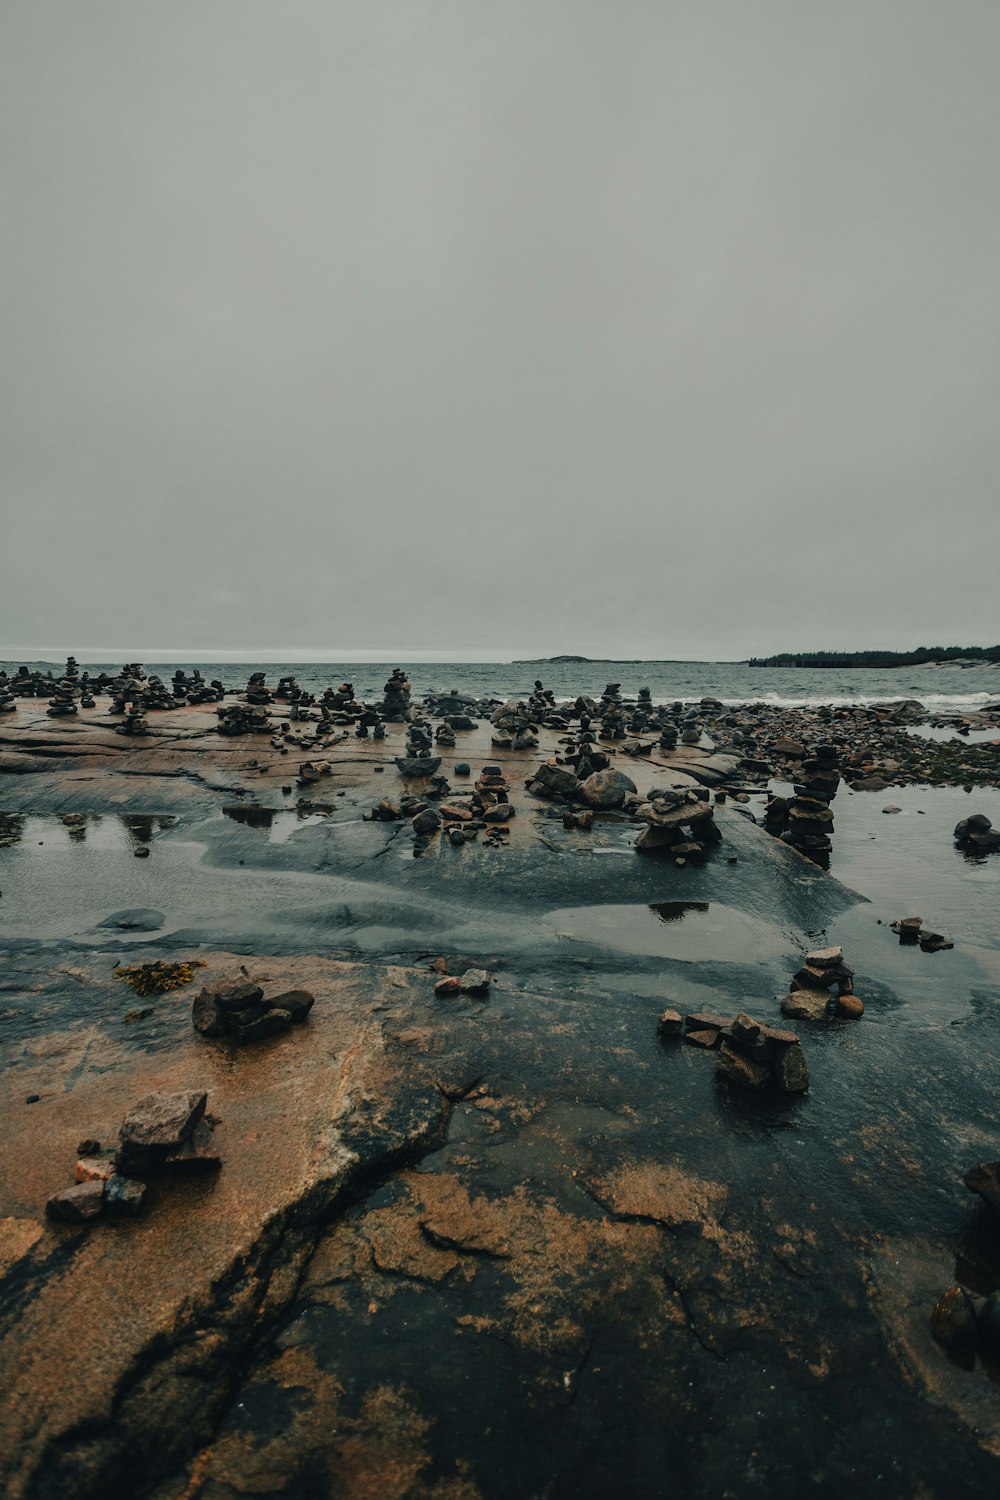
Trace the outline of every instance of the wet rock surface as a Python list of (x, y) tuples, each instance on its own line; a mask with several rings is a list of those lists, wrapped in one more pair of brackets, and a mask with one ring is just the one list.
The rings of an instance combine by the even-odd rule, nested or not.
[[(319, 810), (281, 810), (288, 765), (261, 735), (203, 737), (193, 721), (214, 707), (149, 712), (149, 734), (127, 741), (129, 772), (99, 766), (106, 731), (79, 714), (45, 724), (85, 732), (90, 768), (68, 763), (7, 780), (14, 805), (99, 816), (130, 809), (152, 855), (143, 867), (103, 848), (93, 820), (75, 850), (89, 872), (38, 933), (19, 931), (5, 944), (0, 1128), (11, 1161), (0, 1210), (3, 1481), (14, 1497), (127, 1494), (137, 1471), (155, 1500), (255, 1494), (476, 1497), (747, 1493), (748, 1480), (777, 1497), (994, 1494), (1000, 1471), (1000, 1419), (987, 1373), (954, 1366), (931, 1333), (930, 1311), (957, 1275), (956, 1246), (975, 1261), (977, 1308), (1000, 1286), (986, 1212), (954, 1173), (973, 1139), (995, 1140), (996, 993), (980, 975), (958, 1024), (904, 1024), (912, 976), (885, 966), (908, 958), (838, 884), (714, 795), (733, 778), (694, 745), (626, 760), (640, 802), (675, 775), (706, 789), (719, 839), (706, 863), (638, 858), (632, 810), (596, 808), (590, 828), (563, 824), (567, 804), (525, 789), (538, 765), (561, 753), (541, 698), (457, 735), (440, 753), (446, 776), (458, 760), (476, 767), (482, 805), (514, 808), (504, 838), (453, 843), (436, 830), (417, 861), (403, 819), (364, 821), (398, 752), (403, 728), (334, 748)], [(162, 1114), (162, 1157), (224, 1159), (224, 1169), (151, 1173), (141, 1211), (102, 1225), (45, 1218), (45, 1202), (67, 1171), (66, 1143), (114, 1141), (128, 1103), (159, 1093), (188, 1099)], [(138, 958), (200, 958), (202, 988), (245, 1016), (266, 997), (291, 1016), (294, 996), (319, 995), (309, 1021), (231, 1055), (193, 1030), (191, 990), (152, 995), (146, 1016), (123, 1027), (123, 988), (113, 976), (126, 941)], [(782, 1022), (781, 995), (803, 967), (834, 982), (811, 993), (837, 999), (841, 942), (865, 980), (865, 1025)], [(808, 1049), (808, 1091), (713, 1085), (719, 1059), (798, 1056)], [(612, 691), (594, 708), (593, 755), (622, 753), (632, 718)], [(154, 933), (98, 928), (98, 922), (144, 901), (168, 918)], [(277, 821), (257, 827), (220, 812), (249, 780)], [(118, 1173), (79, 1185), (109, 1213)], [(400, 683), (385, 699), (392, 714), (416, 713)], [(352, 691), (327, 709), (360, 726)], [(22, 697), (3, 725), (45, 710)], [(489, 976), (489, 990), (462, 990), (470, 969)], [(203, 1093), (212, 1117), (185, 1131)], [(124, 894), (139, 869), (151, 886)]]

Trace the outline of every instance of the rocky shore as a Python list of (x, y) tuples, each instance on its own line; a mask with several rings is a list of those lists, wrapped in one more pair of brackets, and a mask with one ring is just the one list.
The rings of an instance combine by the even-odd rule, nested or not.
[[(367, 702), (346, 681), (314, 694), (258, 674), (237, 691), (188, 672), (165, 684), (134, 663), (103, 681), (69, 660), (62, 677), (0, 676), (0, 886), (4, 1172), (0, 1213), (0, 1459), (11, 1497), (409, 1496), (461, 1500), (518, 1495), (776, 1494), (988, 1495), (1000, 1481), (1000, 1420), (991, 1333), (1000, 1281), (1000, 1217), (992, 1200), (1000, 966), (994, 951), (948, 940), (898, 911), (895, 931), (827, 873), (841, 797), (895, 786), (1000, 786), (1000, 705), (965, 718), (977, 744), (921, 738), (936, 726), (918, 703), (816, 710), (626, 699), (613, 681), (599, 698), (558, 699), (539, 681), (524, 700), (420, 693), (399, 671)], [(994, 867), (992, 825), (973, 797), (943, 856)]]

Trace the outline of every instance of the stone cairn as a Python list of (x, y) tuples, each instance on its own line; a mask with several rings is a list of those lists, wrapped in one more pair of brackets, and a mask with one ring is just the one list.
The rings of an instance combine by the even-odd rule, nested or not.
[(232, 736), (253, 733), (272, 733), (267, 707), (261, 704), (251, 705), (241, 702), (235, 702), (217, 708), (218, 724), (218, 733), (228, 736)]
[(145, 701), (143, 695), (137, 693), (129, 708), (122, 707), (123, 721), (113, 726), (114, 732), (127, 736), (139, 736), (148, 733), (148, 726), (145, 716)]
[(219, 680), (213, 680), (210, 684), (205, 681), (199, 669), (195, 668), (189, 678), (182, 669), (177, 669), (172, 676), (171, 693), (175, 702), (185, 702), (192, 707), (208, 703), (222, 701), (225, 693), (224, 684)]
[(380, 708), (381, 718), (390, 723), (399, 723), (408, 721), (410, 717), (410, 705), (411, 687), (406, 674), (401, 668), (395, 668), (383, 688), (383, 698)]
[(692, 1013), (685, 1016), (675, 1009), (668, 1009), (661, 1015), (658, 1029), (662, 1039), (667, 1042), (681, 1040), (709, 1051), (717, 1051), (716, 1078), (739, 1087), (755, 1090), (773, 1089), (788, 1093), (802, 1093), (808, 1088), (809, 1074), (798, 1036), (793, 1032), (773, 1028), (742, 1013), (733, 1019), (706, 1013)]
[(697, 864), (705, 862), (713, 845), (721, 841), (722, 835), (715, 822), (713, 808), (705, 791), (654, 788), (633, 810), (633, 821), (646, 824), (635, 843), (637, 853), (666, 853), (680, 868), (689, 862)]
[(770, 798), (764, 812), (764, 826), (772, 835), (779, 837), (822, 868), (828, 868), (832, 846), (830, 836), (835, 826), (831, 805), (840, 783), (836, 746), (826, 743), (817, 745), (810, 756), (802, 745), (779, 739), (771, 749), (792, 761), (793, 796), (789, 798), (775, 796)]
[(415, 721), (408, 726), (405, 756), (397, 757), (395, 762), (401, 774), (405, 777), (433, 777), (441, 767), (441, 757), (432, 755), (432, 743), (429, 728), (425, 721)]
[(247, 704), (258, 706), (269, 706), (272, 701), (272, 695), (266, 684), (266, 674), (262, 672), (255, 672), (249, 676), (247, 687), (244, 693), (244, 699)]
[(858, 1019), (864, 1014), (864, 1004), (854, 991), (854, 971), (844, 961), (842, 948), (838, 946), (813, 951), (806, 954), (804, 965), (792, 977), (789, 994), (782, 1000), (781, 1009), (786, 1016), (813, 1021), (823, 1021), (834, 1018)]
[(607, 683), (603, 692), (597, 709), (600, 720), (600, 738), (604, 740), (620, 740), (625, 738), (626, 733), (624, 712), (619, 683)]
[(117, 1149), (103, 1149), (99, 1140), (87, 1139), (79, 1143), (74, 1185), (51, 1196), (45, 1208), (50, 1218), (77, 1223), (91, 1221), (102, 1215), (135, 1215), (141, 1210), (147, 1189), (143, 1179), (151, 1175), (213, 1171), (221, 1167), (221, 1158), (212, 1143), (212, 1128), (204, 1118), (207, 1101), (205, 1092), (183, 1091), (174, 1093), (156, 1092), (140, 1100), (124, 1117)]
[(240, 1045), (287, 1031), (293, 1024), (305, 1021), (314, 1003), (314, 996), (306, 990), (287, 991), (266, 1000), (262, 988), (244, 976), (202, 989), (193, 1002), (192, 1023), (201, 1035), (212, 1038), (226, 1038)]
[(537, 737), (531, 711), (527, 703), (523, 699), (512, 698), (494, 709), (490, 716), (490, 721), (494, 727), (491, 733), (491, 742), (498, 749), (526, 750), (537, 746)]
[(91, 680), (88, 672), (84, 671), (80, 679), (80, 706), (85, 709), (92, 709), (96, 707), (96, 703), (92, 688)]
[(17, 711), (17, 703), (8, 678), (5, 671), (0, 676), (0, 713), (11, 713)]
[(63, 677), (53, 686), (53, 695), (49, 700), (47, 714), (51, 717), (68, 717), (78, 714), (77, 696), (79, 691), (77, 681), (79, 675), (77, 666), (74, 658), (69, 656)]
[(891, 930), (898, 935), (900, 946), (919, 946), (923, 952), (934, 952), (954, 949), (954, 943), (941, 934), (924, 927), (922, 918), (918, 916), (893, 920), (890, 924)]

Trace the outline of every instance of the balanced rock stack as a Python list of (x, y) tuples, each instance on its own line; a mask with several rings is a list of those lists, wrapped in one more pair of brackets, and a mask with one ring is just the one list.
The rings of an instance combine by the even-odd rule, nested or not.
[(706, 859), (711, 847), (720, 841), (722, 836), (714, 820), (714, 811), (703, 791), (652, 788), (645, 800), (633, 808), (633, 820), (646, 825), (636, 840), (635, 847), (638, 852), (665, 852), (682, 866), (688, 861), (699, 863)]
[(16, 712), (17, 704), (5, 672), (0, 677), (0, 713), (7, 713)]
[(243, 976), (203, 989), (193, 1002), (192, 1021), (196, 1031), (209, 1038), (227, 1038), (241, 1045), (287, 1031), (291, 1025), (305, 1020), (314, 1004), (314, 995), (304, 990), (287, 991), (266, 1000), (261, 987)]
[(85, 671), (80, 678), (80, 707), (87, 709), (93, 709), (96, 705), (89, 673)]
[(495, 709), (489, 718), (494, 727), (491, 733), (491, 743), (500, 749), (511, 748), (517, 750), (533, 748), (538, 744), (531, 710), (525, 701), (515, 698), (511, 698)]
[(677, 724), (667, 718), (661, 722), (659, 741), (659, 748), (663, 751), (672, 751), (676, 749), (679, 732)]
[(990, 818), (982, 814), (974, 814), (958, 822), (954, 830), (954, 838), (957, 845), (967, 854), (980, 855), (1000, 851), (1000, 830), (994, 830)]
[(406, 722), (409, 718), (411, 687), (406, 674), (402, 669), (395, 668), (383, 688), (383, 698), (380, 708), (381, 717), (388, 722)]
[(601, 724), (600, 737), (605, 740), (624, 740), (626, 732), (624, 711), (620, 691), (620, 683), (607, 683), (598, 710)]
[(432, 755), (431, 751), (432, 743), (428, 730), (422, 722), (413, 722), (409, 727), (407, 732), (406, 755), (395, 759), (396, 766), (404, 777), (427, 777), (435, 775), (441, 766), (441, 757)]
[(792, 1018), (821, 1021), (833, 1018), (859, 1019), (864, 1011), (864, 1004), (854, 992), (854, 970), (844, 963), (842, 947), (830, 947), (807, 953), (804, 964), (792, 977), (789, 994), (782, 1000), (781, 1008), (784, 1014)]
[(794, 795), (790, 798), (774, 797), (769, 800), (764, 816), (766, 829), (824, 868), (828, 868), (832, 847), (830, 836), (835, 828), (831, 805), (840, 783), (836, 747), (830, 744), (818, 744), (811, 755), (793, 741), (778, 740), (771, 749), (798, 763), (792, 771)]
[(757, 1090), (770, 1088), (789, 1093), (800, 1093), (808, 1088), (809, 1074), (798, 1036), (793, 1032), (773, 1028), (741, 1012), (734, 1020), (706, 1013), (693, 1013), (683, 1017), (677, 1010), (666, 1010), (660, 1018), (659, 1031), (662, 1038), (668, 1041), (682, 1038), (693, 1045), (717, 1051), (716, 1078), (737, 1086)]
[(919, 946), (923, 952), (934, 952), (954, 949), (954, 943), (941, 934), (929, 929), (924, 928), (922, 918), (918, 917), (909, 917), (893, 920), (890, 924), (891, 930), (897, 934), (901, 946)]
[(218, 732), (224, 735), (231, 736), (249, 733), (270, 733), (272, 728), (269, 718), (267, 707), (261, 704), (251, 704), (235, 702), (221, 707), (216, 710), (219, 721)]
[(126, 1115), (120, 1130), (118, 1150), (102, 1150), (100, 1142), (91, 1138), (80, 1143), (75, 1171), (76, 1184), (53, 1195), (45, 1206), (49, 1217), (72, 1222), (87, 1222), (105, 1213), (134, 1215), (141, 1209), (147, 1187), (138, 1179), (154, 1172), (201, 1172), (219, 1169), (222, 1160), (212, 1145), (212, 1130), (204, 1117), (208, 1094), (196, 1091), (155, 1092), (140, 1100)]
[(173, 695), (167, 688), (160, 677), (154, 674), (149, 677), (143, 696), (144, 702), (144, 708), (148, 711), (164, 711), (174, 707)]
[(244, 695), (245, 703), (253, 705), (269, 705), (272, 700), (271, 692), (266, 686), (266, 674), (262, 672), (254, 672), (249, 678)]
[(508, 786), (500, 766), (490, 764), (483, 766), (474, 786), (473, 805), (477, 810), (482, 821), (488, 824), (504, 824), (515, 816), (515, 810), (510, 803)]
[(366, 709), (361, 715), (355, 730), (355, 738), (366, 739), (371, 735), (377, 739), (384, 738), (385, 730), (378, 711), (371, 709)]
[(114, 732), (127, 736), (139, 736), (148, 733), (148, 727), (145, 716), (144, 699), (142, 695), (136, 695), (129, 710), (122, 705), (122, 711), (124, 715), (122, 722), (113, 726)]
[(76, 701), (77, 689), (75, 679), (70, 677), (64, 677), (53, 687), (53, 695), (49, 700), (47, 715), (51, 717), (69, 717), (78, 713), (78, 705)]

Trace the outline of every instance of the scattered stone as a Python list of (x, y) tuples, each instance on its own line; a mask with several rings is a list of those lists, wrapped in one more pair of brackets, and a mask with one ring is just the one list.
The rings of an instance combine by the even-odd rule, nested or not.
[(120, 1138), (123, 1144), (147, 1149), (164, 1150), (176, 1149), (189, 1137), (204, 1114), (208, 1097), (205, 1092), (191, 1091), (168, 1092), (156, 1091), (146, 1096), (130, 1109), (126, 1115), (120, 1131)]
[(965, 1289), (953, 1284), (941, 1297), (931, 1313), (931, 1326), (933, 1337), (949, 1353), (959, 1356), (975, 1353), (978, 1337), (977, 1317), (974, 1305)]
[(105, 1193), (104, 1180), (94, 1179), (82, 1182), (53, 1194), (47, 1201), (46, 1212), (50, 1218), (72, 1222), (84, 1222), (96, 1218), (102, 1211)]
[(105, 1182), (115, 1173), (116, 1167), (115, 1160), (112, 1155), (104, 1156), (84, 1155), (77, 1160), (74, 1174), (76, 1182), (100, 1181)]
[(491, 976), (487, 970), (479, 968), (473, 968), (468, 970), (461, 976), (460, 987), (463, 993), (475, 994), (482, 993), (489, 989), (491, 982)]
[(825, 990), (820, 991), (803, 989), (799, 989), (787, 995), (781, 1002), (781, 1011), (791, 1018), (815, 1021), (825, 1020), (828, 1015), (830, 997)]
[(716, 1076), (744, 1088), (753, 1089), (763, 1089), (772, 1083), (772, 1070), (766, 1062), (754, 1060), (734, 1047), (730, 1040), (724, 1040), (720, 1046), (716, 1064)]
[(274, 997), (269, 1003), (276, 1009), (288, 1013), (294, 1024), (304, 1022), (315, 1002), (315, 998), (311, 993), (304, 990), (294, 990), (286, 992)]
[(454, 976), (445, 976), (436, 981), (434, 988), (435, 994), (439, 996), (450, 996), (459, 993), (462, 987), (460, 979)]
[(860, 997), (853, 993), (839, 996), (837, 1007), (837, 1014), (843, 1019), (860, 1019), (864, 1013), (864, 1004)]
[(661, 1036), (674, 1038), (682, 1034), (683, 1026), (683, 1019), (680, 1013), (673, 1009), (667, 1009), (661, 1014), (658, 1024), (658, 1029)]
[(140, 1211), (146, 1194), (146, 1185), (137, 1180), (115, 1172), (105, 1183), (104, 1204), (109, 1211), (134, 1216)]
[(773, 1065), (774, 1079), (778, 1087), (784, 1092), (803, 1092), (808, 1088), (809, 1078), (808, 1068), (800, 1045), (787, 1045), (780, 1049)]
[(613, 809), (622, 807), (627, 795), (637, 790), (634, 782), (622, 772), (611, 769), (593, 772), (580, 786), (580, 796), (593, 807), (599, 809)]

